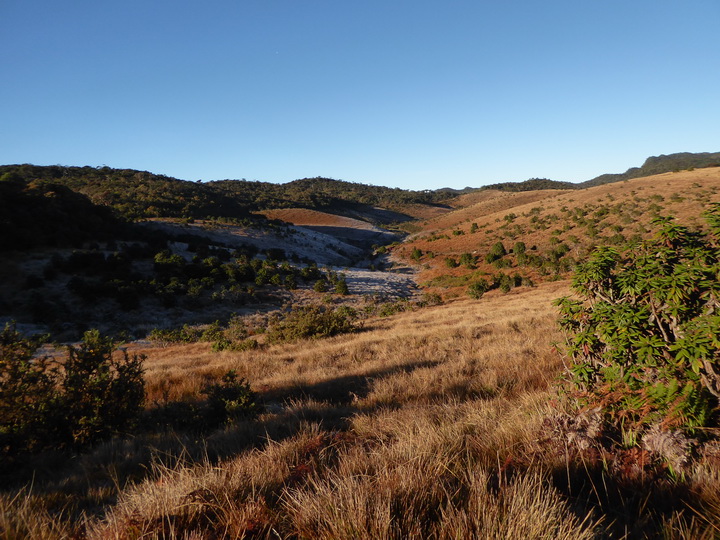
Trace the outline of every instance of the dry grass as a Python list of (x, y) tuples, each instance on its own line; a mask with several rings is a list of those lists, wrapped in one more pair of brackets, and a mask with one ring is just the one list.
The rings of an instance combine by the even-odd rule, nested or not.
[[(666, 534), (670, 538), (711, 538), (720, 519), (718, 468), (711, 459), (700, 460), (681, 486), (694, 505), (652, 510), (656, 489), (652, 484), (637, 499), (605, 473), (601, 464), (572, 461), (572, 453), (546, 441), (546, 420), (558, 411), (552, 406), (553, 384), (563, 365), (551, 345), (559, 337), (551, 300), (568, 292), (567, 283), (557, 282), (504, 295), (488, 294), (479, 301), (465, 300), (370, 321), (360, 333), (272, 347), (261, 351), (212, 353), (204, 344), (147, 349), (147, 377), (151, 393), (157, 400), (192, 396), (206, 380), (232, 368), (248, 379), (268, 406), (260, 418), (224, 428), (201, 440), (169, 434), (106, 443), (33, 490), (0, 496), (0, 538), (55, 538), (81, 532), (89, 538), (438, 538), (630, 538)], [(653, 518), (640, 519), (641, 509)]]
[(300, 226), (320, 226), (343, 227), (363, 229), (373, 229), (373, 226), (367, 222), (347, 217), (309, 209), (299, 208), (286, 208), (263, 211), (262, 214), (269, 219), (277, 219)]
[[(603, 242), (602, 238), (620, 232), (627, 238), (636, 235), (647, 237), (655, 213), (674, 217), (681, 223), (692, 226), (703, 226), (701, 215), (710, 202), (720, 202), (720, 167), (657, 175), (580, 190), (549, 190), (515, 193), (487, 191), (466, 195), (461, 208), (423, 223), (421, 232), (415, 234), (412, 240), (403, 244), (396, 252), (408, 259), (414, 248), (435, 254), (434, 259), (424, 258), (421, 262), (428, 267), (420, 274), (420, 282), (425, 282), (442, 275), (462, 276), (470, 272), (465, 268), (447, 269), (444, 264), (445, 255), (456, 257), (462, 253), (475, 253), (480, 259), (478, 269), (493, 274), (497, 270), (482, 261), (494, 243), (502, 240), (508, 249), (517, 241), (523, 241), (529, 249), (535, 245), (538, 254), (552, 249), (551, 241), (564, 242), (572, 249), (569, 255), (579, 259), (594, 244)], [(591, 221), (597, 211), (606, 211), (597, 227), (597, 237), (591, 238), (589, 228), (572, 220), (569, 213), (584, 208), (586, 220)], [(532, 268), (526, 267), (518, 269), (536, 281), (545, 279)], [(479, 228), (474, 234), (470, 234), (471, 223), (476, 223)], [(516, 216), (510, 223), (505, 219), (512, 214)], [(454, 235), (452, 231), (461, 231), (465, 234)]]

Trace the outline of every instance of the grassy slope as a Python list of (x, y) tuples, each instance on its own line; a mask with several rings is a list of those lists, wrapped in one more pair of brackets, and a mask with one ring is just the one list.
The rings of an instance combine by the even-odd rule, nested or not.
[[(551, 301), (569, 290), (563, 281), (501, 295), (493, 291), (477, 302), (464, 300), (369, 322), (363, 332), (320, 341), (274, 346), (264, 351), (212, 353), (204, 344), (146, 349), (149, 399), (160, 401), (197, 393), (204, 382), (231, 367), (250, 379), (269, 407), (257, 421), (236, 424), (199, 441), (170, 434), (107, 443), (65, 467), (52, 482), (37, 481), (32, 495), (12, 500), (12, 493), (0, 497), (0, 528), (8, 535), (25, 530), (37, 537), (64, 537), (85, 527), (89, 538), (247, 537), (260, 538), (582, 538), (659, 536), (662, 529), (675, 538), (709, 538), (720, 517), (719, 480), (712, 458), (698, 460), (677, 484), (605, 469), (601, 457), (579, 459), (573, 440), (561, 438), (555, 427), (564, 407), (553, 404), (553, 383), (563, 366), (551, 343), (560, 338)], [(64, 517), (54, 519), (44, 513), (47, 506), (66, 508)], [(82, 508), (91, 513), (87, 521), (67, 519)]]
[[(552, 190), (520, 193), (480, 192), (464, 196), (454, 203), (459, 209), (422, 223), (422, 229), (400, 247), (398, 253), (408, 257), (414, 248), (435, 254), (434, 259), (426, 256), (421, 259), (424, 269), (419, 278), (422, 283), (442, 275), (467, 276), (471, 271), (464, 268), (450, 270), (443, 264), (446, 256), (456, 257), (465, 252), (473, 253), (480, 258), (477, 271), (491, 274), (498, 271), (482, 261), (493, 244), (501, 240), (509, 251), (517, 241), (523, 241), (529, 249), (535, 245), (537, 254), (546, 254), (556, 244), (565, 242), (571, 249), (569, 255), (581, 259), (593, 245), (612, 243), (617, 232), (627, 240), (636, 235), (647, 236), (652, 226), (652, 219), (657, 215), (670, 215), (687, 225), (702, 226), (701, 214), (710, 202), (720, 202), (720, 167), (664, 174), (574, 191)], [(548, 279), (532, 268), (520, 268), (515, 264), (507, 272), (521, 271), (536, 280)], [(470, 235), (471, 223), (478, 224), (478, 231)], [(456, 235), (452, 232), (460, 230), (463, 234)]]

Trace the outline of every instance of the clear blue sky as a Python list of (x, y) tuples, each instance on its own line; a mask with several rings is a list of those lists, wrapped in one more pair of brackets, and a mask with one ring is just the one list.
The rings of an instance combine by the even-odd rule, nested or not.
[(485, 1), (325, 0), (0, 0), (0, 164), (22, 163), (102, 166), (140, 169), (188, 180), (238, 178), (282, 182), (313, 175), (409, 189), (473, 186), (538, 177), (576, 182), (641, 164), (647, 156), (684, 151), (720, 151), (720, 0), (544, 0)]

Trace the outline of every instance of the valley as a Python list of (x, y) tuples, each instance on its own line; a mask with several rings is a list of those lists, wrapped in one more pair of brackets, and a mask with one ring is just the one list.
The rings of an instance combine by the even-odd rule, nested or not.
[[(120, 347), (111, 357), (142, 357), (144, 402), (133, 425), (81, 447), (30, 447), (7, 456), (0, 493), (0, 533), (3, 537), (64, 538), (715, 538), (720, 531), (720, 451), (716, 407), (706, 425), (673, 429), (671, 415), (651, 424), (669, 426), (664, 440), (644, 424), (612, 424), (599, 405), (579, 405), (582, 396), (573, 385), (572, 337), (560, 326), (559, 298), (581, 298), (575, 275), (602, 248), (623, 254), (646, 249), (669, 223), (697, 232), (677, 236), (702, 253), (709, 270), (695, 281), (711, 303), (717, 300), (709, 274), (717, 271), (717, 247), (700, 249), (701, 232), (715, 241), (711, 210), (720, 202), (720, 166), (681, 169), (570, 188), (536, 181), (527, 192), (504, 186), (488, 189), (418, 193), (312, 178), (276, 187), (231, 181), (206, 186), (126, 171), (39, 170), (15, 166), (0, 183), (0, 202), (11, 236), (35, 238), (26, 248), (6, 239), (0, 276), (0, 318), (24, 334), (50, 333), (56, 342), (78, 345), (89, 328), (114, 336)], [(78, 206), (97, 219), (92, 231), (78, 225), (50, 235), (46, 227), (73, 223)], [(2, 352), (9, 357), (18, 345), (6, 330)], [(35, 351), (64, 359), (65, 344)]]

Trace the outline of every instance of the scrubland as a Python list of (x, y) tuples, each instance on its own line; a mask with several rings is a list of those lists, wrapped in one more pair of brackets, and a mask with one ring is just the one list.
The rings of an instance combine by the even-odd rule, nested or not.
[(174, 431), (109, 441), (66, 463), (46, 464), (22, 490), (5, 490), (0, 501), (0, 529), (3, 537), (186, 538), (712, 538), (720, 534), (720, 475), (717, 455), (699, 456), (688, 469), (669, 476), (655, 457), (637, 449), (612, 454), (587, 445), (589, 429), (569, 423), (569, 406), (557, 388), (564, 361), (553, 345), (561, 339), (552, 300), (569, 292), (567, 282), (555, 282), (502, 294), (492, 291), (477, 302), (467, 299), (366, 321), (361, 331), (323, 340), (295, 342), (247, 352), (212, 352), (206, 343), (132, 350), (145, 353), (148, 406), (197, 394), (203, 383), (232, 368), (249, 380), (265, 407), (257, 419), (235, 422), (202, 438)]
[[(720, 187), (720, 167), (666, 173), (579, 190), (544, 190), (511, 193), (487, 190), (463, 195), (454, 201), (455, 210), (419, 223), (416, 233), (394, 251), (409, 259), (414, 251), (419, 256), (414, 257), (420, 268), (419, 282), (432, 290), (441, 286), (446, 294), (462, 295), (472, 281), (501, 273), (516, 272), (536, 282), (569, 276), (577, 263), (585, 259), (597, 245), (618, 245), (652, 236), (653, 220), (659, 216), (672, 216), (679, 223), (693, 227), (703, 227), (702, 214), (711, 202), (717, 201)], [(508, 252), (508, 256), (488, 263), (485, 258), (497, 243), (503, 243)], [(463, 254), (476, 260), (470, 267), (461, 264), (448, 268), (447, 257), (457, 261)], [(528, 256), (521, 259), (511, 251), (519, 242), (526, 246)]]

